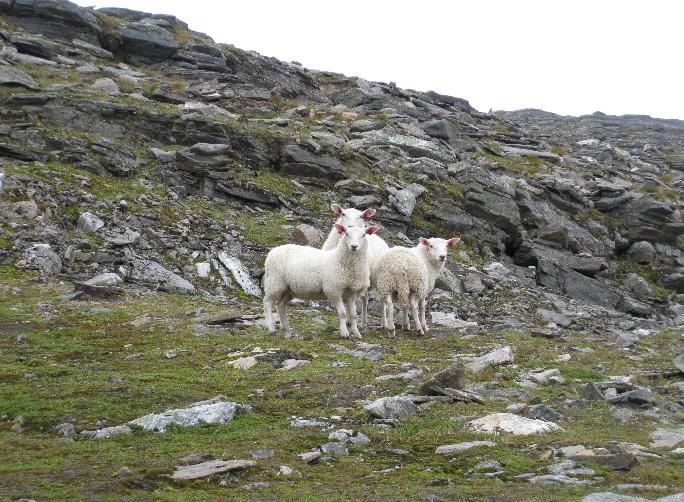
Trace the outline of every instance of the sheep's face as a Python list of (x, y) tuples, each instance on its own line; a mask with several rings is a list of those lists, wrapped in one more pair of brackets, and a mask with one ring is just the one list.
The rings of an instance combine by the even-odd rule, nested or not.
[(353, 208), (344, 209), (338, 204), (332, 204), (331, 208), (337, 216), (336, 223), (349, 227), (365, 227), (365, 222), (375, 214), (376, 210), (370, 208), (363, 211)]
[(448, 255), (448, 249), (456, 244), (461, 240), (457, 237), (447, 240), (439, 238), (433, 238), (429, 239), (421, 237), (419, 240), (420, 246), (427, 254), (432, 261), (445, 263)]
[(363, 250), (366, 245), (366, 236), (371, 235), (378, 231), (379, 227), (375, 226), (372, 226), (364, 228), (351, 226), (347, 227), (341, 224), (335, 224), (335, 228), (341, 235), (341, 241), (342, 245), (346, 246), (349, 251), (353, 253)]

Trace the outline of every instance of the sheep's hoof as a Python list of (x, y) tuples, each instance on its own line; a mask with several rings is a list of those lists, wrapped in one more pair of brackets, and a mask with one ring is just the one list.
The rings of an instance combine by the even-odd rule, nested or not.
[(387, 334), (389, 338), (395, 338), (396, 336), (396, 330), (394, 329), (387, 329)]
[(420, 330), (417, 330), (417, 336), (419, 336), (419, 337), (424, 335), (425, 334), (423, 330), (422, 329), (418, 329)]

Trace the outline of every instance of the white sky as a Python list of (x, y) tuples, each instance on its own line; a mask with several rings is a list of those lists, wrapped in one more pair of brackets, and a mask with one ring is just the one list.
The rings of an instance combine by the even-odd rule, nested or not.
[(287, 61), (297, 60), (309, 68), (334, 71), (371, 80), (394, 81), (401, 87), (465, 97), (477, 110), (539, 108), (561, 114), (579, 115), (596, 111), (612, 114), (648, 114), (656, 117), (684, 119), (684, 49), (683, 34), (684, 2), (677, 0), (427, 0), (419, 1), (387, 0), (347, 0), (334, 2), (322, 0), (246, 0), (240, 1), (188, 0), (75, 0), (79, 5), (114, 6), (175, 15), (189, 24), (191, 29), (207, 33), (215, 40)]

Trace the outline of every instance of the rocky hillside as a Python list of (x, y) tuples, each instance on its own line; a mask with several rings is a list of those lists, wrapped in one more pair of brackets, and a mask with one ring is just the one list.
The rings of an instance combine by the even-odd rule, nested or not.
[[(239, 496), (295, 498), (524, 500), (576, 499), (593, 491), (637, 491), (649, 499), (682, 490), (681, 439), (684, 414), (681, 349), (684, 320), (684, 121), (600, 114), (569, 118), (538, 110), (480, 113), (464, 99), (302, 67), (214, 41), (175, 17), (114, 8), (90, 10), (63, 0), (0, 0), (0, 421), (0, 439), (10, 452), (0, 463), (2, 497), (48, 499), (233, 499)], [(268, 248), (291, 241), (319, 246), (332, 221), (331, 202), (360, 208), (375, 207), (382, 236), (391, 244), (410, 245), (420, 236), (462, 237), (429, 304), (435, 335), (422, 341), (405, 332), (392, 344), (373, 326), (358, 345), (337, 338), (330, 306), (314, 303), (295, 306), (293, 323), (302, 340), (269, 338), (259, 324), (261, 267)], [(181, 423), (164, 433), (150, 413), (185, 409)], [(444, 368), (451, 377), (434, 392), (420, 382)], [(521, 427), (540, 427), (545, 436), (517, 437)], [(206, 461), (191, 474), (172, 466)], [(339, 477), (341, 465), (356, 477), (353, 483)], [(198, 472), (211, 481), (186, 482)], [(467, 363), (454, 380), (457, 362)]]

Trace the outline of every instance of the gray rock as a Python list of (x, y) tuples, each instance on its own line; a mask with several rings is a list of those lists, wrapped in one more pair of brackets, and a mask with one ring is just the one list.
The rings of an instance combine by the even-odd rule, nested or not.
[(152, 62), (159, 62), (168, 58), (176, 52), (180, 47), (168, 30), (150, 24), (139, 22), (128, 22), (119, 27), (119, 33), (121, 40), (121, 49), (129, 56), (128, 59), (136, 61), (140, 59)]
[(680, 443), (684, 441), (684, 427), (680, 428), (663, 428), (657, 429), (649, 435), (650, 442), (650, 446), (656, 448), (675, 448)]
[(302, 224), (297, 225), (293, 231), (293, 235), (294, 239), (298, 244), (312, 246), (316, 246), (320, 241), (322, 236), (320, 231), (314, 227), (310, 225), (302, 223)]
[(393, 194), (389, 198), (390, 202), (396, 209), (400, 214), (407, 216), (411, 215), (416, 205), (416, 197), (410, 190), (406, 189), (402, 189)]
[(176, 157), (176, 151), (166, 151), (161, 149), (155, 148), (150, 148), (150, 152), (153, 154), (156, 159), (165, 162), (171, 162), (175, 161)]
[(645, 279), (638, 275), (634, 273), (629, 273), (626, 277), (623, 284), (627, 290), (631, 292), (636, 298), (641, 299), (651, 296), (653, 294), (652, 289), (649, 284)]
[(651, 393), (644, 389), (636, 389), (621, 393), (613, 397), (605, 397), (611, 404), (630, 403), (638, 406), (647, 405), (652, 405), (656, 402)]
[(530, 483), (544, 485), (554, 485), (558, 484), (571, 485), (577, 485), (577, 486), (594, 484), (592, 480), (582, 480), (562, 474), (550, 474), (546, 475), (540, 475), (529, 478)]
[(661, 281), (662, 285), (667, 288), (672, 289), (678, 293), (684, 293), (684, 272), (675, 272), (665, 276)]
[(75, 428), (73, 424), (69, 423), (63, 423), (54, 427), (54, 431), (58, 434), (66, 437), (70, 436), (75, 433)]
[(617, 494), (610, 492), (597, 492), (585, 496), (580, 499), (580, 502), (649, 502), (649, 500), (641, 497), (627, 496), (628, 495)]
[(153, 414), (149, 414), (129, 422), (129, 424), (139, 426), (147, 430), (159, 432), (164, 432), (169, 425), (174, 424), (185, 427), (203, 424), (220, 424), (230, 422), (233, 418), (238, 410), (238, 406), (235, 402), (226, 401), (221, 398), (214, 398), (210, 400), (194, 403), (185, 408), (174, 409), (168, 410), (162, 413)]
[(191, 147), (191, 151), (196, 154), (205, 156), (224, 155), (232, 150), (232, 146), (226, 143), (222, 144), (198, 143)]
[(120, 426), (115, 426), (103, 428), (98, 430), (85, 430), (81, 432), (81, 435), (95, 439), (105, 439), (121, 434), (132, 434), (132, 429), (126, 425), (118, 425)]
[(2, 192), (2, 188), (6, 177), (5, 173), (1, 172), (0, 173), (0, 195)]
[(464, 367), (460, 365), (452, 365), (437, 373), (431, 378), (421, 384), (419, 392), (424, 395), (442, 395), (445, 388), (458, 389), (463, 389), (465, 382), (465, 374)]
[(150, 95), (151, 100), (163, 103), (174, 104), (184, 104), (187, 100), (185, 97), (175, 92), (159, 88), (156, 88)]
[(435, 454), (448, 454), (459, 453), (467, 450), (472, 448), (481, 447), (491, 447), (496, 446), (496, 443), (492, 441), (469, 441), (455, 444), (443, 445), (436, 448)]
[(673, 359), (673, 363), (676, 368), (682, 373), (684, 373), (684, 352)]
[(294, 144), (287, 144), (282, 148), (280, 158), (280, 169), (282, 174), (307, 177), (313, 177), (324, 178), (334, 180), (340, 180), (347, 177), (342, 170), (342, 164), (339, 159), (328, 154), (313, 152), (302, 145)]
[(79, 39), (74, 37), (71, 42), (73, 46), (83, 50), (91, 54), (104, 59), (113, 59), (113, 54), (105, 49), (101, 47)]
[(322, 455), (320, 451), (309, 451), (311, 452), (306, 452), (296, 455), (303, 461), (309, 463), (311, 463), (319, 459)]
[(510, 346), (506, 346), (474, 359), (465, 365), (467, 368), (473, 371), (478, 372), (483, 370), (490, 366), (495, 366), (510, 363), (514, 361), (514, 355)]
[(655, 256), (656, 252), (655, 247), (650, 242), (644, 241), (639, 241), (632, 244), (627, 252), (628, 257), (632, 260), (640, 264), (648, 264), (652, 262)]
[(261, 289), (251, 277), (248, 271), (237, 257), (228, 255), (226, 252), (219, 252), (217, 256), (221, 264), (223, 264), (231, 273), (244, 292), (249, 295), (260, 297), (262, 294)]
[(516, 435), (528, 435), (546, 433), (556, 431), (563, 431), (561, 427), (554, 423), (541, 420), (531, 419), (508, 413), (494, 413), (478, 419), (472, 420), (470, 423), (471, 428), (477, 432), (487, 433), (492, 434), (501, 432), (510, 433)]
[(90, 212), (85, 212), (80, 214), (79, 219), (77, 225), (78, 230), (85, 232), (89, 232), (93, 233), (96, 232), (105, 226), (105, 222), (96, 215)]
[(162, 290), (185, 293), (195, 291), (195, 287), (185, 279), (165, 268), (157, 262), (150, 260), (135, 258), (130, 263), (130, 267), (124, 267), (124, 274), (130, 280), (137, 282), (141, 282), (153, 285)]
[(557, 422), (563, 419), (563, 415), (559, 413), (554, 409), (548, 405), (540, 404), (530, 406), (526, 411), (525, 414), (528, 418), (542, 420), (550, 422)]
[(29, 75), (18, 69), (6, 66), (2, 66), (0, 69), (0, 86), (5, 85), (15, 85), (24, 87), (33, 90), (38, 90), (40, 87), (38, 83)]
[(378, 399), (364, 406), (364, 410), (370, 413), (373, 417), (383, 419), (397, 419), (412, 415), (419, 412), (419, 408), (415, 405), (411, 399), (401, 396), (392, 396)]
[(567, 328), (571, 326), (573, 321), (567, 316), (563, 314), (548, 310), (539, 308), (541, 309), (537, 309), (536, 314), (540, 316), (544, 319), (548, 321), (552, 322), (559, 326)]
[(331, 442), (323, 444), (319, 447), (323, 453), (332, 453), (336, 455), (348, 455), (348, 451), (346, 442)]
[(176, 466), (175, 471), (171, 477), (173, 480), (187, 480), (198, 479), (230, 471), (247, 469), (256, 465), (256, 462), (251, 460), (213, 460), (197, 464)]
[(25, 252), (25, 260), (28, 266), (39, 270), (47, 276), (55, 275), (60, 273), (62, 269), (62, 261), (59, 255), (53, 251), (49, 244), (35, 244)]
[(93, 84), (89, 86), (91, 90), (102, 92), (109, 95), (119, 94), (120, 90), (118, 85), (115, 81), (110, 78), (102, 78), (96, 80)]
[(274, 454), (274, 450), (271, 448), (262, 448), (254, 450), (253, 450), (248, 453), (254, 458), (260, 459), (272, 457)]
[(465, 276), (463, 283), (463, 287), (467, 293), (479, 294), (483, 292), (487, 289), (483, 283), (481, 279), (479, 274), (468, 272)]

